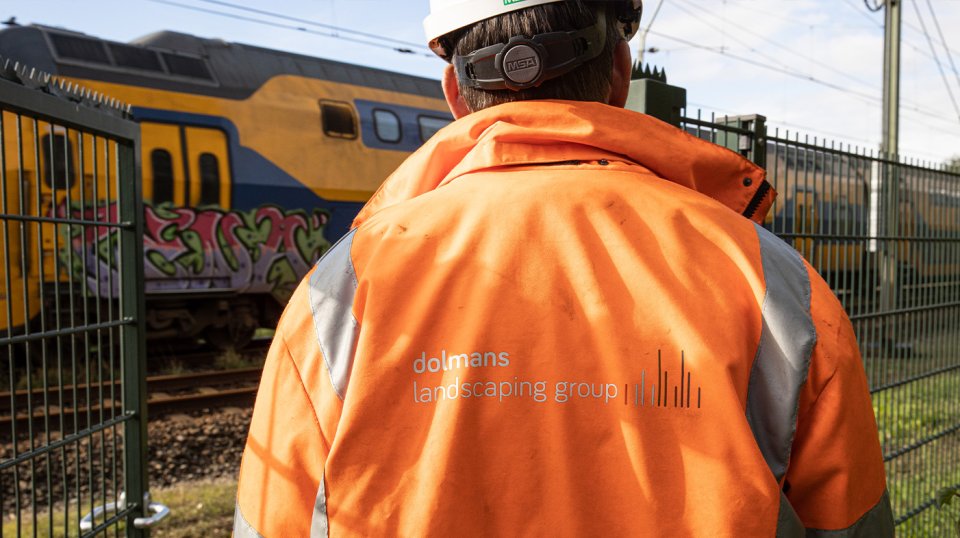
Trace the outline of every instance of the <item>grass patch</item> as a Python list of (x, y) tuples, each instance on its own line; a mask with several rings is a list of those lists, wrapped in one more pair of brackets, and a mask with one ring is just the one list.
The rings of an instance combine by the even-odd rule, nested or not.
[(950, 506), (939, 509), (934, 505), (938, 492), (945, 487), (960, 484), (960, 431), (950, 431), (960, 425), (960, 400), (957, 396), (960, 385), (960, 370), (953, 369), (960, 361), (960, 331), (943, 327), (943, 320), (930, 317), (905, 328), (908, 334), (921, 336), (911, 339), (914, 344), (908, 353), (865, 353), (867, 374), (874, 387), (901, 383), (873, 395), (873, 405), (877, 420), (881, 444), (886, 455), (897, 455), (886, 464), (887, 480), (895, 517), (916, 514), (896, 528), (899, 537), (955, 536), (956, 507)]
[(265, 354), (251, 355), (242, 353), (232, 349), (223, 352), (214, 359), (214, 367), (219, 370), (228, 370), (243, 369), (255, 367), (262, 367), (265, 359)]
[(275, 334), (275, 329), (262, 328), (258, 328), (254, 334), (254, 339), (260, 339), (273, 338)]
[[(163, 503), (171, 509), (171, 515), (150, 533), (157, 538), (206, 538), (229, 537), (232, 531), (237, 485), (236, 478), (223, 478), (182, 484), (155, 490), (153, 495), (155, 502)], [(3, 522), (3, 536), (29, 536), (36, 535), (62, 537), (79, 535), (79, 521), (74, 507), (69, 514), (64, 514), (62, 508), (53, 512), (51, 533), (50, 514), (46, 511), (39, 513), (35, 530), (32, 515), (28, 510), (22, 513), (19, 528), (15, 519)], [(103, 536), (123, 535), (124, 524), (104, 532)]]
[(150, 535), (159, 538), (180, 538), (201, 537), (206, 538), (229, 537), (232, 531), (237, 487), (237, 479), (230, 478), (182, 484), (164, 489), (158, 489), (154, 495), (157, 502), (161, 502), (171, 508), (171, 515)]

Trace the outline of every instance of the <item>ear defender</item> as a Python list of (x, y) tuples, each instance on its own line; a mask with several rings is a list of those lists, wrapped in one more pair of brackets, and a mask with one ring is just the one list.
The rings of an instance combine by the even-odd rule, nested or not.
[[(606, 10), (609, 4), (605, 1), (597, 11), (597, 21), (594, 25), (577, 31), (544, 33), (531, 36), (514, 36), (508, 42), (485, 47), (465, 55), (454, 55), (452, 59), (459, 81), (469, 87), (486, 90), (506, 90), (519, 91), (540, 86), (544, 82), (561, 76), (600, 55), (606, 46), (607, 30)], [(616, 1), (616, 20), (623, 38), (628, 41), (637, 33), (642, 10), (642, 0)], [(443, 48), (448, 49), (447, 44), (443, 42)]]

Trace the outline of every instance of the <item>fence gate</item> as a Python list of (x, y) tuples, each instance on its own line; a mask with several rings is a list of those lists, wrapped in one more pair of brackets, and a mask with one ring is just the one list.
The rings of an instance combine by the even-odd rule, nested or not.
[(164, 515), (162, 507), (150, 503), (146, 493), (145, 353), (143, 335), (142, 200), (138, 178), (139, 129), (115, 102), (0, 58), (0, 392), (0, 504), (3, 516), (0, 536), (89, 536), (102, 534), (144, 536), (153, 520)]

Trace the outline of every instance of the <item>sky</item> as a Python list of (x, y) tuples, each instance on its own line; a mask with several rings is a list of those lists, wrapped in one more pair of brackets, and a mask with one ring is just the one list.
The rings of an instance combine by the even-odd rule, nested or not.
[[(651, 28), (645, 43), (645, 60), (666, 70), (670, 84), (687, 88), (688, 114), (762, 114), (780, 135), (808, 137), (875, 150), (880, 143), (883, 60), (883, 10), (871, 14), (863, 0), (665, 0), (653, 19), (659, 0), (646, 0), (643, 26)], [(0, 21), (15, 16), (18, 23), (57, 26), (116, 41), (129, 41), (156, 31), (169, 30), (316, 56), (423, 76), (438, 78), (444, 63), (419, 45), (425, 41), (421, 24), (429, 9), (429, 0), (0, 0)], [(960, 31), (960, 0), (905, 0), (903, 6), (904, 26), (900, 147), (902, 155), (937, 164), (960, 154)], [(331, 29), (331, 27), (362, 32), (365, 36)], [(636, 56), (639, 38), (632, 45)]]

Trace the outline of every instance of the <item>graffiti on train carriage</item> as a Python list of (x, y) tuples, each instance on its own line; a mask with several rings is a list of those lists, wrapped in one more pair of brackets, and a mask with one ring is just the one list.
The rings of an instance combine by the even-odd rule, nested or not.
[[(145, 206), (144, 252), (145, 256), (145, 284), (147, 293), (218, 289), (242, 293), (269, 293), (284, 304), (303, 276), (330, 246), (323, 233), (330, 216), (324, 211), (316, 208), (310, 213), (302, 209), (288, 210), (272, 205), (265, 205), (250, 211), (227, 211), (217, 208), (194, 208), (165, 206)], [(118, 281), (115, 229), (100, 227), (87, 229), (84, 236), (79, 229), (69, 241), (73, 255), (61, 255), (67, 266), (74, 266), (73, 274), (86, 279), (95, 295), (104, 295)], [(103, 207), (82, 209), (74, 203), (70, 210), (71, 218), (115, 223), (117, 205), (113, 203)], [(62, 217), (68, 212), (64, 203), (58, 211)], [(84, 251), (95, 255), (84, 258)], [(77, 266), (87, 261), (85, 269)]]

